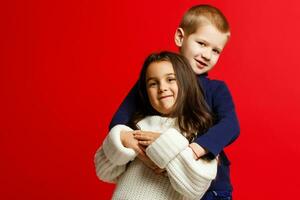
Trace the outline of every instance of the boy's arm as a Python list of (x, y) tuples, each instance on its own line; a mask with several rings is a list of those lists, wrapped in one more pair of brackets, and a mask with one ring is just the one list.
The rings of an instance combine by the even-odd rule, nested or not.
[(114, 115), (110, 123), (109, 128), (110, 129), (116, 125), (119, 124), (127, 124), (131, 118), (132, 114), (137, 110), (138, 86), (137, 81), (126, 97), (123, 101)]
[(209, 129), (205, 134), (198, 137), (194, 142), (198, 144), (206, 150), (206, 151), (211, 153), (216, 157), (223, 149), (223, 148), (232, 143), (238, 136), (240, 131), (239, 124), (235, 110), (234, 104), (229, 90), (225, 83), (220, 81), (216, 82), (217, 85), (213, 91), (212, 104), (212, 109), (213, 113), (217, 116), (217, 121), (214, 126)]

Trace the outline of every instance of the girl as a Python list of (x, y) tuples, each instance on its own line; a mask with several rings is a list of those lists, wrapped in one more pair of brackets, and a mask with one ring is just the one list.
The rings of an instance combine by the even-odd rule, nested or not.
[[(130, 200), (141, 199), (161, 200), (174, 199), (200, 199), (209, 187), (212, 180), (216, 177), (217, 167), (217, 163), (216, 159), (211, 160), (202, 158), (195, 160), (193, 149), (188, 146), (198, 134), (203, 134), (213, 123), (213, 119), (205, 103), (201, 88), (200, 89), (195, 76), (185, 57), (169, 52), (160, 52), (162, 53), (150, 55), (146, 60), (141, 71), (139, 82), (140, 103), (138, 111), (132, 118), (131, 122), (128, 126), (122, 125), (117, 125), (111, 129), (103, 144), (97, 151), (95, 157), (95, 163), (97, 175), (102, 181), (118, 183), (113, 195), (113, 199), (126, 199)], [(157, 173), (153, 170), (156, 166), (160, 169), (159, 171), (166, 170), (165, 174)], [(151, 162), (147, 160), (147, 156), (150, 158)], [(144, 159), (145, 164), (139, 158)]]

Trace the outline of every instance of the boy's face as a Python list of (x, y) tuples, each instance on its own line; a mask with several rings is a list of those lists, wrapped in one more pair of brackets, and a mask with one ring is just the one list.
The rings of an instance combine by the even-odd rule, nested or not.
[(207, 24), (198, 28), (196, 32), (187, 36), (185, 36), (184, 32), (181, 28), (177, 29), (175, 36), (175, 41), (176, 45), (180, 48), (180, 53), (186, 57), (189, 61), (194, 72), (199, 75), (207, 72), (213, 68), (217, 62), (222, 51), (225, 46), (228, 39), (229, 33), (223, 33), (219, 31), (211, 24)]

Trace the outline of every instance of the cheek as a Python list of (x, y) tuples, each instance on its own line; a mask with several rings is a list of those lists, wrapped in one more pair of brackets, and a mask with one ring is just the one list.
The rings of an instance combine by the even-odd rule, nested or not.
[(174, 86), (173, 90), (174, 96), (174, 101), (176, 102), (178, 95), (178, 86), (176, 86), (178, 85)]
[(215, 64), (218, 62), (219, 56), (218, 54), (218, 56), (214, 56), (213, 60), (212, 58), (212, 63)]
[(190, 44), (186, 49), (188, 54), (191, 56), (197, 52), (198, 50), (199, 52), (197, 45), (193, 44)]
[(185, 57), (189, 57), (193, 56), (194, 51), (195, 53), (195, 48), (196, 48), (194, 44), (190, 43), (184, 43), (186, 44), (182, 47), (182, 51), (181, 52)]
[(150, 89), (151, 90), (147, 90), (149, 100), (151, 105), (153, 106), (155, 102), (156, 96), (155, 91), (154, 91)]

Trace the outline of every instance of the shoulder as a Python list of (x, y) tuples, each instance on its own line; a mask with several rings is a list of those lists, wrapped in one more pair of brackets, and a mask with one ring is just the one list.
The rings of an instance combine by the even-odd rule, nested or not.
[(199, 79), (200, 80), (202, 85), (204, 88), (209, 90), (213, 92), (217, 90), (224, 90), (224, 89), (228, 90), (227, 84), (222, 80), (212, 79), (206, 76), (200, 76)]
[(200, 76), (198, 77), (201, 81), (206, 82), (213, 85), (222, 85), (226, 83), (222, 80), (214, 79), (213, 79), (207, 76)]

